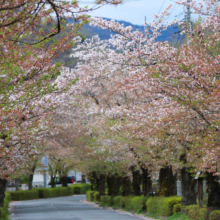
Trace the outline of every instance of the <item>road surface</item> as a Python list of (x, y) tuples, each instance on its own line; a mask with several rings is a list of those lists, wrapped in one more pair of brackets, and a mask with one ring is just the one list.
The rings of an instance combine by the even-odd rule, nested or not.
[(11, 202), (10, 205), (10, 210), (11, 214), (10, 219), (13, 220), (138, 220), (143, 219), (150, 220), (150, 218), (142, 218), (128, 213), (111, 210), (103, 208), (99, 208), (99, 207), (93, 204), (85, 202), (86, 198), (85, 195), (76, 195), (74, 196), (53, 198), (23, 201)]

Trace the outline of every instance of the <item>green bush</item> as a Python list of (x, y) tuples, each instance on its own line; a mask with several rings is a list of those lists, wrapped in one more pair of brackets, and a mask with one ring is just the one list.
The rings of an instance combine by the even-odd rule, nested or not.
[(182, 214), (179, 212), (175, 213), (173, 213), (175, 214), (167, 218), (169, 219), (166, 220), (192, 220), (185, 214), (186, 213)]
[(121, 207), (127, 210), (132, 209), (131, 198), (133, 197), (129, 196), (126, 196), (128, 197), (123, 197), (121, 203)]
[(0, 207), (0, 220), (6, 220), (9, 213), (8, 210), (9, 202), (11, 201), (11, 197), (10, 193), (5, 193), (4, 204), (3, 202), (3, 207)]
[(86, 193), (86, 197), (88, 201), (94, 201), (94, 195), (95, 191), (87, 191)]
[(117, 208), (122, 207), (122, 198), (124, 197), (120, 196), (117, 196), (113, 198), (113, 207)]
[(82, 188), (82, 194), (86, 194), (87, 191), (91, 190), (91, 184), (81, 184)]
[(182, 207), (181, 204), (175, 204), (173, 208), (173, 213), (176, 213), (181, 212)]
[(195, 220), (204, 219), (204, 218), (206, 214), (206, 208), (199, 208), (199, 206), (197, 205), (189, 205), (191, 206), (187, 206), (183, 208), (187, 216), (191, 219)]
[(55, 197), (55, 193), (59, 194), (58, 193), (58, 189), (54, 188), (53, 189), (45, 188), (39, 188), (38, 190), (39, 194), (39, 198), (46, 198)]
[(100, 200), (100, 196), (99, 192), (95, 192), (94, 195), (94, 202), (99, 202)]
[(74, 185), (76, 186), (73, 186), (74, 190), (74, 194), (82, 194), (82, 186), (78, 185)]
[(139, 213), (143, 211), (146, 211), (147, 209), (146, 205), (147, 197), (141, 196), (136, 196), (132, 198), (131, 197), (130, 203), (130, 207), (133, 211), (134, 210)]
[(210, 216), (210, 220), (219, 220), (220, 218), (220, 211), (219, 210), (215, 210), (211, 212)]
[(112, 200), (111, 196), (103, 195), (105, 196), (101, 196), (100, 199), (100, 205), (103, 206), (111, 206), (112, 202)]
[(80, 194), (86, 194), (87, 191), (90, 191), (91, 185), (92, 184), (78, 184), (74, 185), (75, 184), (71, 185), (67, 188), (69, 188), (69, 195)]
[(34, 199), (38, 199), (39, 197), (38, 190), (33, 189), (35, 190), (30, 190), (18, 191), (10, 192), (11, 196), (11, 200), (14, 201), (29, 200)]
[(159, 216), (172, 216), (173, 214), (174, 205), (176, 204), (180, 204), (181, 202), (181, 197), (174, 196), (172, 197), (152, 197), (147, 200), (147, 208), (149, 213), (153, 214), (157, 214)]
[(58, 190), (58, 192), (54, 194), (54, 196), (53, 195), (53, 189), (51, 189), (52, 192), (51, 193), (52, 197), (66, 196), (70, 195), (69, 194), (69, 192), (68, 187), (56, 187), (58, 188), (54, 188)]
[(158, 202), (160, 198), (161, 197), (150, 197), (147, 201), (146, 203), (147, 209), (150, 214), (157, 214), (158, 212)]

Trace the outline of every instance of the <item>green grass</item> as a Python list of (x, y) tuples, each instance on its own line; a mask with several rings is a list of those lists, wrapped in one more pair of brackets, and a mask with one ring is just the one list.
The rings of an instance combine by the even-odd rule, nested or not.
[(190, 219), (186, 214), (182, 214), (179, 212), (177, 213), (176, 213), (168, 218), (167, 220), (190, 220)]

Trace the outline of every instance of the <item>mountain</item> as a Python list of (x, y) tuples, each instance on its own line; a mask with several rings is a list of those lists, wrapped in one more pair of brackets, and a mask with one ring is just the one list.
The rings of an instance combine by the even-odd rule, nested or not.
[[(82, 28), (80, 32), (83, 36), (88, 37), (90, 37), (94, 35), (99, 35), (100, 39), (102, 40), (106, 40), (110, 38), (110, 35), (114, 35), (115, 33), (107, 29), (104, 30), (100, 28), (91, 26), (89, 24), (85, 24), (83, 28)], [(157, 41), (167, 41), (172, 42), (174, 38), (175, 39), (179, 37), (179, 33), (176, 33), (180, 31), (179, 27), (176, 26), (178, 25), (172, 25), (172, 26), (167, 29), (167, 30), (162, 32), (162, 35), (157, 38)], [(133, 30), (134, 30), (138, 29), (139, 31), (144, 32), (144, 25), (135, 25), (129, 22), (128, 22), (121, 20), (115, 20), (115, 22), (117, 22), (121, 24), (124, 24), (125, 28), (127, 26), (132, 26)], [(70, 19), (66, 21), (69, 23), (72, 23), (73, 21), (74, 20)], [(103, 18), (104, 19), (109, 21), (113, 19)]]

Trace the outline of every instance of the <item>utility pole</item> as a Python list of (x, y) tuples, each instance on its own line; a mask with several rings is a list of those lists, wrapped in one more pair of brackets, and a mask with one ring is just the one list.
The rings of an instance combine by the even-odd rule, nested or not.
[[(191, 7), (187, 5), (186, 15), (186, 19), (187, 25), (191, 34), (192, 34), (192, 29), (191, 14)], [(190, 4), (191, 0), (186, 0), (188, 4), (189, 2)]]
[(147, 23), (147, 17), (145, 16), (144, 31), (148, 30), (147, 29), (146, 21)]

